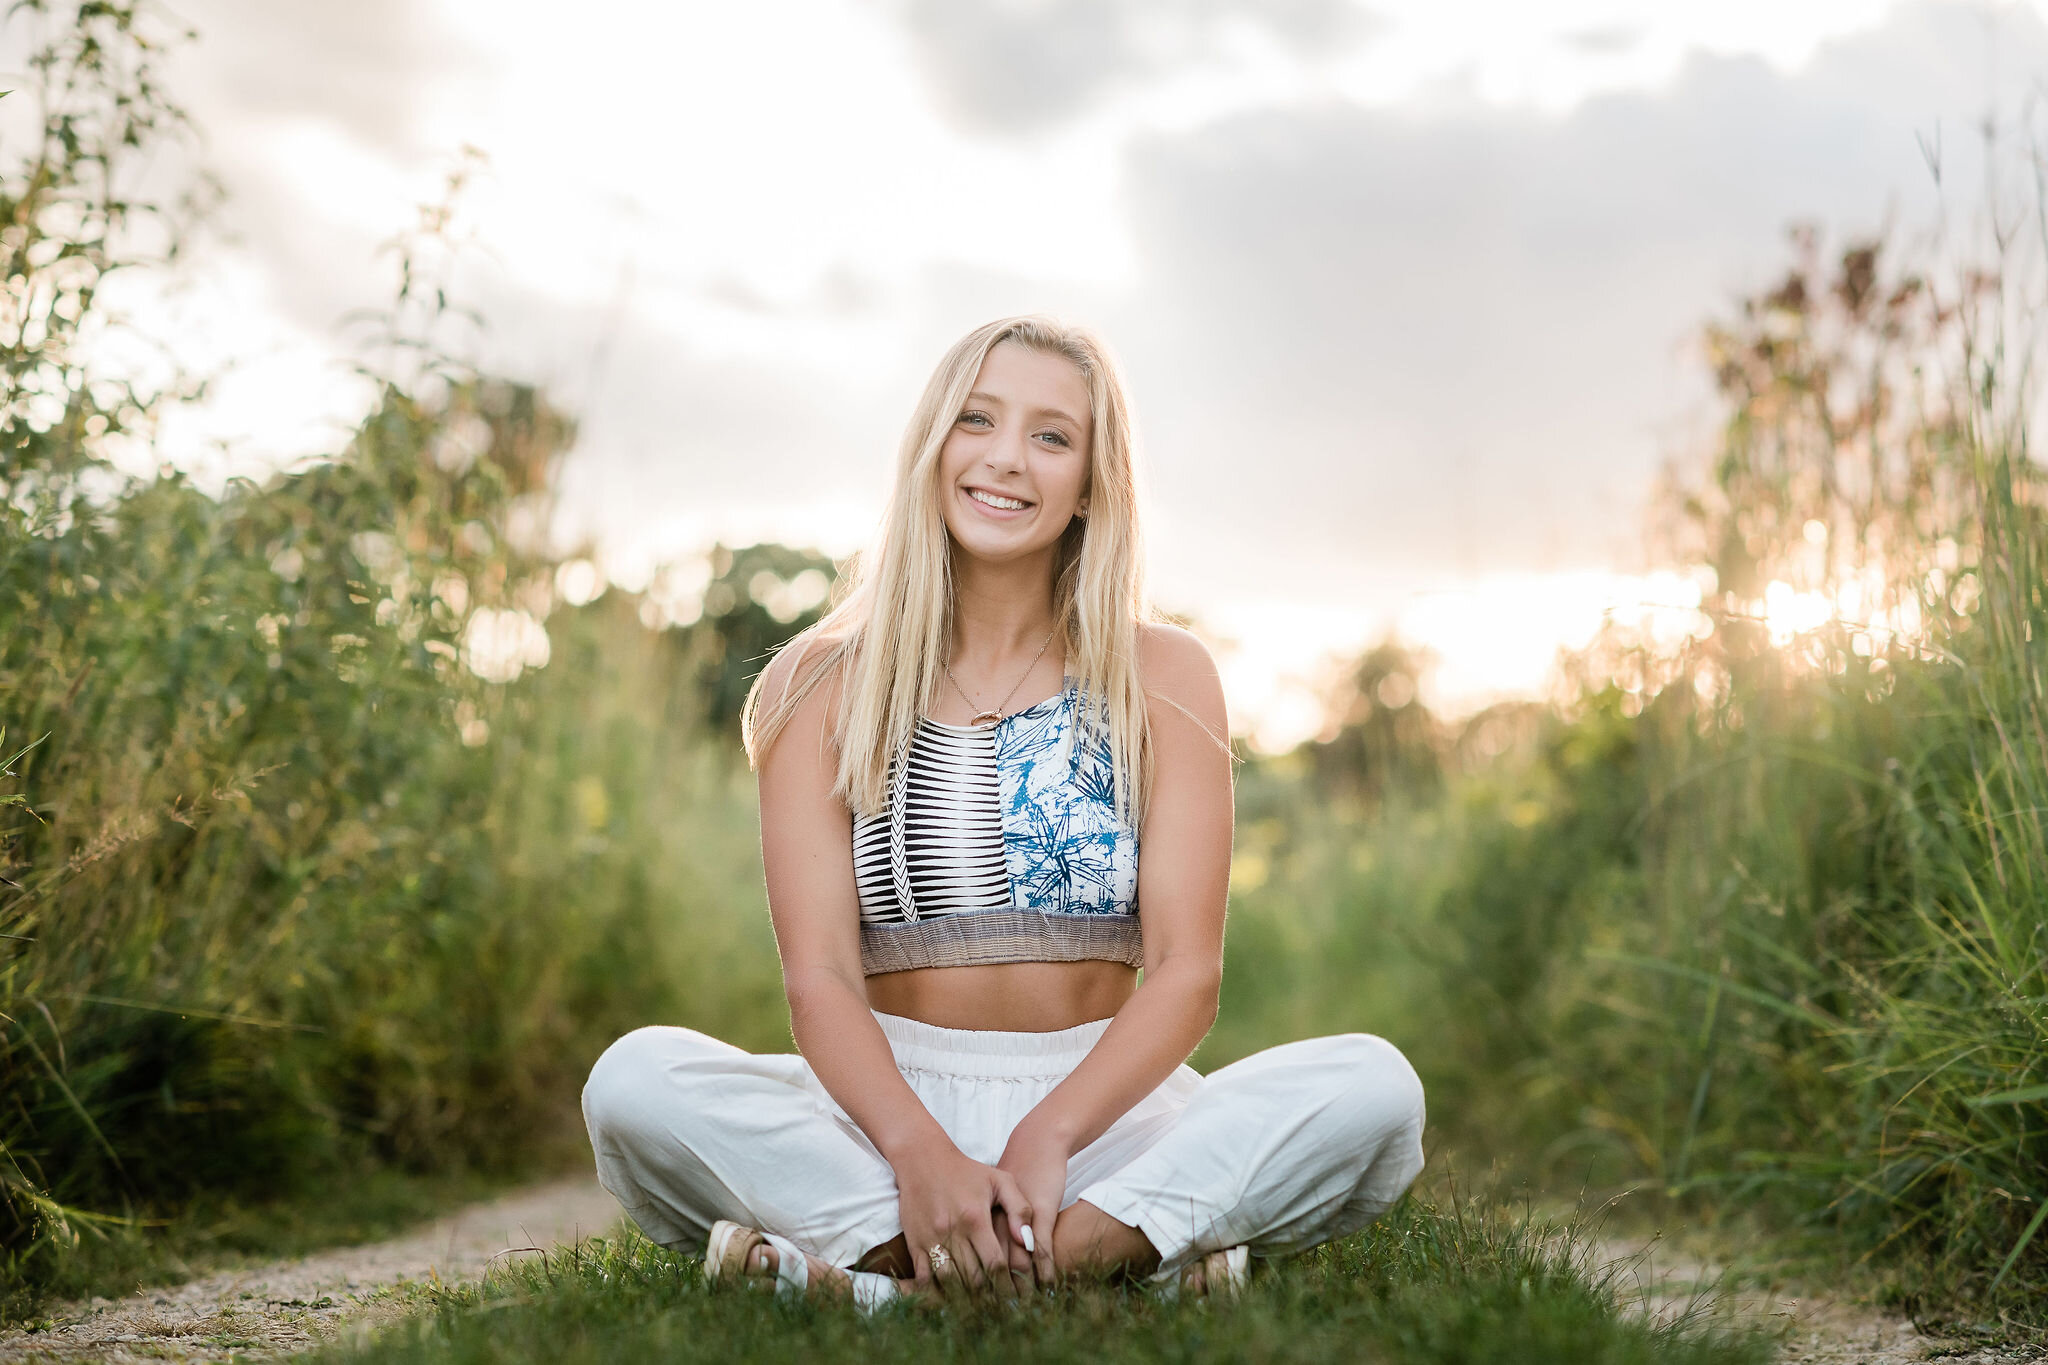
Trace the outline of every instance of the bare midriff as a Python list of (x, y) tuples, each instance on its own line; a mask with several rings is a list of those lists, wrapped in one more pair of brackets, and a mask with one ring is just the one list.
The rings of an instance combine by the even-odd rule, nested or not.
[(1110, 1017), (1117, 1012), (1137, 987), (1138, 969), (1115, 961), (1077, 961), (1073, 962), (1033, 962), (922, 968), (866, 977), (868, 1003), (874, 1010), (947, 1028), (1023, 1032), (1051, 1032)]

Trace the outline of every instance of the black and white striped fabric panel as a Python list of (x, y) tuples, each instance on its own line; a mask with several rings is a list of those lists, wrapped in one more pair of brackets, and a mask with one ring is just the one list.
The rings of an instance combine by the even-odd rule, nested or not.
[[(906, 848), (911, 886), (919, 917), (1012, 907), (1012, 896), (1003, 856), (1000, 795), (993, 728), (974, 729), (939, 725), (926, 721), (912, 740), (906, 800)], [(892, 884), (890, 864), (890, 821), (886, 814), (855, 819), (852, 851), (863, 922), (894, 922), (905, 918)]]

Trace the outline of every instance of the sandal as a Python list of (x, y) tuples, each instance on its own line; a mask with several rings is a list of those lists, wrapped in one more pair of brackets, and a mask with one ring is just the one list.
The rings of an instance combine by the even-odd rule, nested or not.
[[(749, 1273), (754, 1254), (764, 1245), (776, 1251), (777, 1261), (772, 1280), (776, 1296), (801, 1297), (810, 1290), (812, 1278), (811, 1257), (786, 1238), (725, 1220), (716, 1220), (711, 1227), (704, 1259), (706, 1281), (714, 1285), (756, 1286), (770, 1282), (767, 1277)], [(845, 1270), (820, 1263), (817, 1288), (826, 1297), (849, 1297), (866, 1313), (897, 1297), (898, 1287), (892, 1276)]]
[(808, 1287), (807, 1259), (800, 1254), (792, 1257), (777, 1246), (777, 1267), (771, 1282), (749, 1272), (755, 1252), (764, 1245), (772, 1245), (766, 1233), (726, 1220), (717, 1220), (711, 1227), (704, 1258), (705, 1277), (710, 1284), (747, 1286), (770, 1282), (778, 1293), (801, 1293)]
[(1175, 1274), (1153, 1278), (1152, 1290), (1161, 1301), (1173, 1302), (1185, 1297), (1233, 1301), (1242, 1294), (1249, 1280), (1249, 1255), (1247, 1246), (1239, 1245), (1198, 1256), (1187, 1263)]
[[(1249, 1252), (1245, 1245), (1237, 1246), (1208, 1253), (1199, 1261), (1204, 1282), (1204, 1292), (1207, 1297), (1234, 1300), (1242, 1294), (1249, 1282)], [(1188, 1267), (1183, 1270), (1184, 1283), (1186, 1278)]]

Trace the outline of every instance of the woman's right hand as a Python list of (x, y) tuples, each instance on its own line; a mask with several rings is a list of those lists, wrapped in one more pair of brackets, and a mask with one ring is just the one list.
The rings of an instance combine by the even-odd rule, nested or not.
[[(929, 1147), (894, 1167), (899, 1195), (899, 1212), (917, 1283), (951, 1294), (1014, 1296), (1032, 1284), (1028, 1277), (1020, 1282), (1011, 1269), (1017, 1259), (998, 1233), (994, 1209), (1003, 1210), (1004, 1233), (1022, 1244), (1020, 1228), (1036, 1220), (1016, 1179), (1006, 1171), (972, 1160), (949, 1142)], [(934, 1245), (945, 1248), (944, 1268), (934, 1272), (929, 1253)]]

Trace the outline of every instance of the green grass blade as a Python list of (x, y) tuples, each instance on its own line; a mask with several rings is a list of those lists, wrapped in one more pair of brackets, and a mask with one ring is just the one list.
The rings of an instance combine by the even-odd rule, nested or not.
[(2044, 1202), (2037, 1210), (2018, 1241), (2008, 1254), (2000, 1269), (1992, 1280), (1991, 1288), (1994, 1292), (2003, 1282), (2019, 1258), (2048, 1217), (2048, 1202)]
[(1966, 1104), (1972, 1107), (1984, 1107), (2008, 1104), (2020, 1104), (2048, 1100), (2048, 1084), (2043, 1084), (1965, 1099)]

